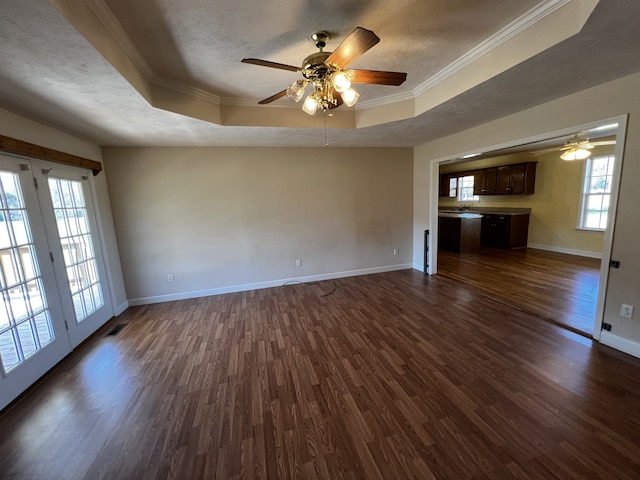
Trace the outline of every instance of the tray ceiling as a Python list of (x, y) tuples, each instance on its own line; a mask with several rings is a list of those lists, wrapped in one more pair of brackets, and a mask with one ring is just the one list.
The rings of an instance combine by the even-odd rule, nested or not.
[(241, 58), (254, 57), (294, 65), (316, 50), (308, 35), (321, 28), (331, 34), (326, 50), (333, 50), (357, 25), (373, 30), (382, 41), (350, 65), (354, 68), (407, 71), (408, 79), (401, 87), (357, 85), (361, 96), (356, 108), (339, 107), (327, 121), (329, 141), (334, 146), (413, 146), (640, 70), (640, 56), (636, 42), (631, 42), (640, 3), (611, 0), (486, 0), (371, 2), (337, 0), (261, 2), (249, 0), (215, 2), (200, 0), (159, 0), (139, 2), (124, 0), (23, 0), (19, 2), (3, 1), (3, 14), (0, 20), (0, 81), (0, 107), (104, 145), (268, 145), (313, 146), (324, 143), (317, 131), (325, 129), (322, 114), (310, 117), (286, 97), (268, 106), (257, 106), (257, 101), (279, 91), (300, 77), (296, 73), (241, 64)]

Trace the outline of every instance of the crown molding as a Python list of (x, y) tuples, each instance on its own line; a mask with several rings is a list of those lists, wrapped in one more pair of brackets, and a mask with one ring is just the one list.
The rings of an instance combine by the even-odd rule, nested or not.
[(408, 100), (414, 100), (421, 95), (449, 78), (466, 67), (470, 65), (527, 29), (570, 2), (572, 0), (549, 0), (549, 1), (532, 9), (481, 43), (411, 91), (391, 95), (358, 103), (357, 110), (364, 110), (383, 106)]
[(477, 61), (481, 58), (530, 27), (573, 0), (550, 0), (532, 9), (478, 45), (455, 61), (421, 84), (412, 90), (414, 97), (418, 97), (463, 69)]
[[(465, 68), (480, 60), (488, 54), (561, 8), (575, 0), (547, 0), (535, 7), (490, 37), (412, 90), (383, 97), (359, 102), (353, 110), (364, 111), (409, 101), (417, 102), (423, 94), (445, 82)], [(157, 74), (135, 45), (105, 0), (83, 0), (85, 4), (103, 25), (112, 39), (129, 59), (149, 86), (155, 85), (169, 91), (209, 103), (213, 106), (242, 107), (258, 107), (256, 99), (222, 97), (187, 83)], [(276, 104), (268, 106), (271, 109), (298, 109), (294, 104)]]
[(122, 25), (104, 0), (84, 0), (87, 5), (93, 12), (121, 48), (143, 75), (147, 82), (202, 100), (206, 101), (218, 106), (221, 104), (221, 97), (205, 90), (198, 88), (186, 83), (177, 81), (168, 77), (158, 75), (153, 70), (144, 57), (140, 52), (122, 26)]
[(363, 101), (356, 104), (357, 110), (364, 110), (401, 102), (408, 100), (415, 100), (415, 96), (412, 91), (408, 91), (394, 94), (387, 96), (369, 100)]
[(150, 81), (152, 83), (167, 89), (172, 90), (197, 99), (205, 101), (217, 106), (222, 105), (223, 98), (203, 89), (198, 88), (182, 82), (176, 81), (170, 78), (161, 76), (154, 75)]
[(153, 71), (143, 56), (135, 46), (117, 18), (107, 4), (102, 0), (84, 0), (86, 4), (125, 53), (142, 74), (147, 81), (151, 82), (154, 76)]

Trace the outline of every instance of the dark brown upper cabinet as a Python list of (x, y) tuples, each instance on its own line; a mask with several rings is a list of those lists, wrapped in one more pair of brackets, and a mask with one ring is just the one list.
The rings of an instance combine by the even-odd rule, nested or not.
[(496, 184), (496, 194), (534, 194), (536, 164), (534, 161), (525, 163), (508, 165), (497, 167)]
[(496, 193), (497, 173), (497, 168), (485, 168), (474, 172), (474, 188), (473, 195), (492, 195)]
[(458, 173), (452, 174), (446, 173), (440, 175), (439, 197), (444, 197), (455, 198), (457, 195), (457, 179), (460, 174)]
[(449, 181), (450, 175), (448, 174), (440, 174), (439, 179), (440, 179), (439, 192), (439, 196), (442, 197), (448, 197), (449, 195)]

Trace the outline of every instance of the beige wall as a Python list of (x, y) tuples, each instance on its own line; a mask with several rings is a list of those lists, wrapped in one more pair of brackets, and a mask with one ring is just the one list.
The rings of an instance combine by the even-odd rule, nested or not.
[[(640, 73), (587, 90), (420, 146), (415, 149), (414, 184), (430, 184), (437, 171), (434, 160), (459, 157), (464, 152), (493, 150), (498, 146), (548, 133), (628, 114), (627, 132), (623, 160), (616, 224), (613, 236), (612, 257), (621, 262), (620, 269), (610, 269), (604, 312), (604, 321), (612, 324), (613, 328), (610, 334), (604, 333), (602, 339), (621, 348), (634, 349), (640, 354), (640, 244), (638, 237), (640, 198), (637, 194), (637, 183), (640, 179)], [(430, 212), (419, 211), (420, 217), (414, 218), (414, 265), (421, 263), (422, 229), (431, 227), (434, 220)], [(437, 193), (415, 189), (414, 204), (429, 204)], [(627, 319), (619, 315), (622, 302), (636, 307), (635, 318)]]
[[(267, 148), (104, 148), (103, 153), (128, 298), (140, 303), (237, 289), (242, 286), (256, 288), (289, 279), (376, 269), (411, 264), (413, 149)], [(174, 283), (166, 282), (169, 273), (174, 274)], [(295, 258), (302, 259), (302, 267), (295, 267)], [(393, 256), (393, 248), (399, 249), (399, 255)]]
[[(458, 206), (462, 203), (480, 207), (511, 207), (531, 209), (528, 242), (530, 246), (552, 250), (590, 256), (599, 258), (602, 254), (604, 234), (600, 232), (589, 231), (577, 229), (580, 210), (580, 203), (585, 161), (562, 161), (557, 151), (535, 156), (525, 152), (517, 154), (453, 164), (441, 165), (440, 173), (457, 172), (498, 165), (533, 161), (537, 162), (536, 173), (535, 193), (531, 195), (490, 195), (480, 196), (479, 202), (462, 202), (446, 197), (439, 197), (439, 206)], [(613, 146), (593, 148), (593, 156), (613, 154)]]
[[(0, 108), (0, 134), (31, 143), (98, 161), (102, 161), (100, 147), (94, 144), (60, 131), (14, 114)], [(104, 171), (93, 178), (96, 197), (98, 219), (100, 223), (107, 271), (109, 277), (108, 282), (110, 287), (114, 312), (117, 314), (122, 312), (128, 305), (120, 263), (120, 259), (114, 231), (107, 186), (106, 176)]]

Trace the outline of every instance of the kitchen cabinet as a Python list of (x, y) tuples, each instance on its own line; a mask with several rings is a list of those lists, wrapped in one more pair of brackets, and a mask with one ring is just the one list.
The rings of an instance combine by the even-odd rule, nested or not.
[(438, 245), (440, 249), (458, 252), (475, 252), (479, 250), (481, 242), (481, 230), (482, 226), (481, 219), (482, 215), (467, 213), (445, 213), (439, 214), (438, 223)]
[(442, 197), (448, 197), (449, 195), (449, 181), (450, 175), (448, 174), (440, 174), (439, 179), (440, 179), (439, 184), (439, 196)]
[(497, 167), (496, 182), (496, 194), (534, 194), (536, 162), (526, 162), (526, 163), (507, 165)]
[(527, 246), (528, 236), (529, 214), (483, 214), (481, 229), (481, 245), (484, 246), (500, 248), (521, 248)]
[(474, 186), (473, 195), (492, 195), (496, 193), (497, 172), (497, 168), (485, 168), (474, 172)]
[[(457, 195), (457, 175), (445, 173), (446, 174), (440, 174), (439, 197), (448, 197), (455, 198)], [(451, 183), (453, 179), (454, 183), (453, 189)]]

